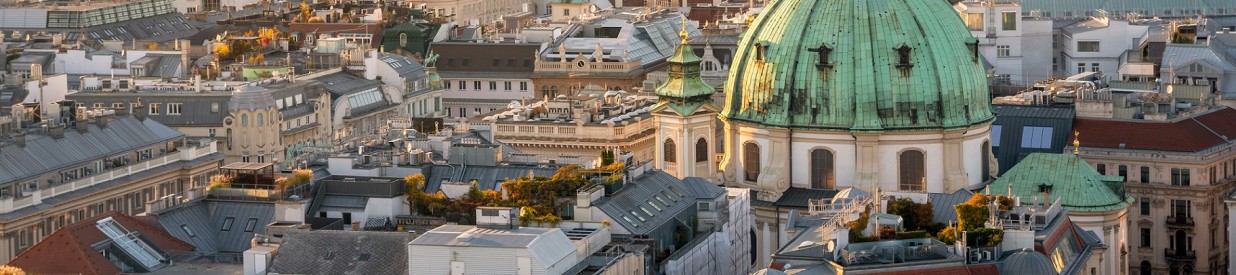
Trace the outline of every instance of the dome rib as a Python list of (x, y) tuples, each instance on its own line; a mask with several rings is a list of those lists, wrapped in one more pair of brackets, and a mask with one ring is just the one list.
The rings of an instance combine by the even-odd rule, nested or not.
[[(726, 119), (773, 127), (873, 131), (963, 128), (991, 121), (994, 117), (991, 112), (985, 73), (965, 43), (973, 40), (960, 18), (945, 1), (921, 0), (778, 0), (769, 4), (743, 35), (735, 55), (736, 62), (724, 87), (727, 97), (723, 113)], [(828, 45), (828, 64), (820, 66), (821, 54), (809, 50)], [(908, 47), (909, 63), (902, 64), (901, 47)]]

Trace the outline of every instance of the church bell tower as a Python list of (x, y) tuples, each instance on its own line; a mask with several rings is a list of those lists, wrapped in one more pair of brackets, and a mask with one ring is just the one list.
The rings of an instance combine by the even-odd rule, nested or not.
[(714, 180), (717, 172), (715, 148), (718, 108), (711, 102), (715, 89), (707, 84), (700, 78), (701, 60), (687, 43), (686, 22), (684, 18), (680, 35), (682, 41), (676, 48), (675, 52), (667, 61), (669, 69), (669, 80), (654, 91), (660, 100), (652, 109), (657, 129), (655, 164), (657, 168), (680, 178), (697, 177)]

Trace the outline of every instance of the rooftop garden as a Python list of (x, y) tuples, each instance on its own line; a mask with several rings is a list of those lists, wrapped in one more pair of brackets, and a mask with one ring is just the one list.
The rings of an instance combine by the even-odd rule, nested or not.
[(622, 163), (606, 165), (595, 169), (585, 169), (572, 165), (562, 167), (551, 177), (523, 177), (502, 182), (501, 186), (506, 195), (496, 190), (480, 190), (474, 181), (468, 192), (457, 198), (447, 198), (441, 191), (427, 195), (424, 191), (425, 178), (423, 174), (415, 174), (405, 178), (407, 200), (413, 213), (426, 216), (443, 217), (449, 221), (464, 224), (475, 224), (475, 208), (481, 206), (522, 207), (522, 213), (519, 219), (523, 226), (535, 223), (557, 225), (564, 215), (559, 210), (569, 208), (570, 199), (575, 196), (576, 192), (595, 183), (606, 185), (609, 193), (609, 186), (621, 185), (621, 172), (625, 168)]

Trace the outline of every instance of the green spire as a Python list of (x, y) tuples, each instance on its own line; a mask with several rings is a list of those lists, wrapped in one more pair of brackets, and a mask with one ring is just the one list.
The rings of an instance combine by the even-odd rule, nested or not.
[[(656, 93), (661, 99), (662, 103), (673, 104), (683, 107), (711, 101), (711, 97), (715, 90), (700, 78), (700, 64), (701, 60), (687, 43), (687, 36), (685, 18), (680, 35), (682, 42), (677, 46), (674, 54), (667, 59), (669, 66), (669, 80), (656, 89)], [(694, 109), (692, 107), (683, 109)]]

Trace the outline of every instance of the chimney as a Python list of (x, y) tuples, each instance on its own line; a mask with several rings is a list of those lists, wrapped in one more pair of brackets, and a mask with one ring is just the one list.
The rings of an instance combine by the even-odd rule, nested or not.
[(55, 139), (60, 139), (64, 138), (65, 130), (65, 125), (62, 123), (54, 123), (48, 127), (48, 135)]
[(132, 116), (138, 120), (144, 122), (149, 111), (147, 109), (148, 107), (140, 102), (135, 102), (135, 104), (132, 108)]
[(14, 140), (17, 145), (21, 147), (25, 147), (26, 145), (26, 135), (24, 132), (20, 131), (14, 135)]
[(191, 70), (191, 64), (189, 52), (190, 48), (190, 41), (186, 40), (177, 40), (176, 42), (181, 52), (181, 75), (180, 79), (184, 79), (187, 80), (192, 73)]
[(75, 126), (76, 130), (81, 134), (85, 134), (88, 130), (88, 126), (89, 124), (87, 120), (83, 119), (80, 120), (72, 122)]
[(96, 123), (100, 129), (105, 129), (108, 123), (115, 115), (116, 111), (112, 110), (105, 110), (95, 114)]

